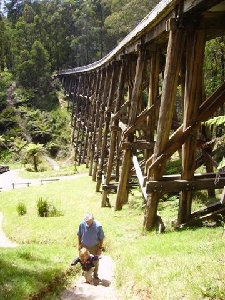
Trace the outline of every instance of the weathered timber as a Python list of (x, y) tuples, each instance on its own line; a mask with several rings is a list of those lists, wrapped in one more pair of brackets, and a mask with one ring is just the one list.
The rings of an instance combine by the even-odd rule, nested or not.
[(181, 179), (169, 181), (170, 180), (162, 181), (148, 181), (146, 185), (146, 189), (147, 193), (158, 192), (163, 193), (167, 193), (185, 191), (191, 191), (206, 190), (209, 188), (220, 189), (224, 187), (225, 183), (225, 178), (221, 178), (218, 182), (215, 182), (215, 178), (200, 178), (202, 179), (194, 180), (185, 180)]
[(92, 106), (93, 106), (92, 111), (91, 119), (92, 121), (90, 125), (91, 129), (90, 128), (91, 133), (90, 136), (89, 159), (89, 176), (92, 176), (93, 170), (94, 152), (94, 144), (96, 136), (96, 129), (97, 125), (95, 122), (96, 118), (97, 104), (97, 99), (98, 91), (101, 79), (100, 78), (100, 71), (98, 71), (95, 78), (93, 89)]
[(221, 196), (220, 202), (221, 204), (225, 204), (225, 186), (224, 186)]
[[(147, 116), (147, 122), (148, 130), (146, 130), (146, 140), (152, 143), (154, 142), (154, 135), (156, 128), (156, 123), (158, 119), (159, 110), (161, 99), (161, 97), (159, 100), (159, 85), (160, 63), (160, 52), (159, 50), (156, 46), (155, 49), (150, 52), (150, 70), (149, 85), (148, 106), (149, 110), (153, 104), (155, 107), (154, 112)], [(145, 161), (153, 154), (154, 150), (155, 149), (149, 149), (145, 151)], [(146, 166), (144, 171), (146, 176), (147, 171)]]
[(89, 164), (88, 157), (88, 140), (89, 134), (88, 136), (89, 130), (89, 123), (90, 121), (89, 114), (91, 114), (91, 106), (89, 97), (91, 93), (91, 89), (92, 85), (91, 86), (92, 81), (92, 77), (90, 74), (88, 77), (88, 81), (87, 94), (88, 96), (86, 100), (86, 106), (84, 118), (84, 130), (85, 134), (84, 143), (84, 147), (82, 157), (82, 163), (85, 163), (85, 158), (86, 160), (86, 166), (88, 169), (88, 162)]
[(92, 180), (95, 181), (97, 180), (97, 172), (99, 152), (102, 132), (102, 126), (104, 114), (103, 110), (101, 113), (102, 98), (102, 94), (104, 89), (104, 83), (106, 83), (105, 70), (101, 70), (101, 73), (100, 80), (97, 92), (97, 101), (95, 115), (94, 127), (94, 131), (92, 143), (92, 147), (94, 152), (93, 169), (92, 176)]
[[(157, 181), (157, 191), (151, 190), (147, 195), (144, 220), (144, 229), (154, 229), (159, 218), (157, 211), (158, 202), (162, 194), (169, 190), (178, 191), (183, 195), (180, 201), (178, 223), (194, 217), (191, 211), (192, 189), (200, 189), (205, 188), (213, 195), (208, 188), (218, 181), (215, 174), (193, 174), (197, 166), (196, 162), (205, 163), (207, 172), (211, 172), (214, 168), (213, 153), (206, 145), (200, 145), (197, 133), (202, 121), (206, 121), (225, 103), (225, 82), (207, 99), (201, 104), (206, 94), (202, 82), (202, 65), (205, 40), (220, 36), (225, 33), (225, 6), (223, 0), (197, 1), (187, 0), (181, 1), (163, 0), (153, 10), (116, 48), (101, 60), (90, 65), (60, 72), (59, 76), (66, 91), (69, 109), (71, 109), (71, 123), (73, 127), (73, 141), (78, 162), (86, 161), (89, 166), (89, 174), (97, 179), (96, 190), (100, 190), (101, 178), (104, 177), (102, 196), (102, 206), (108, 206), (109, 200), (108, 196), (112, 187), (117, 193), (116, 204), (119, 210), (124, 203), (128, 201), (128, 193), (132, 174), (139, 175), (138, 168), (131, 167), (131, 157), (135, 155), (144, 160), (139, 165), (139, 171), (143, 174), (141, 178), (150, 185)], [(182, 160), (182, 175), (163, 176), (166, 162), (177, 149)], [(110, 72), (107, 105), (104, 102), (105, 74), (117, 65), (117, 74), (114, 81), (111, 80), (114, 72)], [(121, 64), (125, 65), (123, 73), (123, 80), (120, 79), (121, 73)], [(140, 64), (140, 49), (145, 57)], [(196, 160), (196, 151), (203, 157)], [(210, 137), (202, 136), (204, 141), (210, 141)], [(205, 214), (204, 218), (210, 217), (210, 212)], [(138, 75), (138, 68), (143, 70)], [(160, 190), (163, 183), (163, 192)], [(159, 95), (162, 97), (158, 103)], [(146, 97), (146, 91), (148, 95), (148, 101)]]
[(200, 107), (198, 116), (196, 120), (189, 126), (184, 130), (182, 125), (172, 134), (167, 144), (155, 161), (153, 163), (153, 156), (148, 159), (146, 163), (146, 167), (147, 167), (149, 172), (150, 172), (159, 165), (164, 163), (165, 160), (172, 156), (182, 145), (186, 140), (191, 133), (199, 126), (200, 122), (206, 121), (210, 117), (211, 117), (216, 110), (225, 102), (225, 81), (208, 99), (204, 101)]
[[(174, 31), (170, 31), (169, 36), (167, 51), (167, 56), (164, 77), (160, 108), (158, 125), (157, 132), (157, 138), (154, 150), (153, 161), (158, 157), (168, 141), (172, 122), (174, 103), (175, 105), (176, 91), (178, 82), (178, 78), (181, 62), (186, 35), (183, 30), (178, 29)], [(145, 210), (144, 223), (143, 225), (146, 230), (153, 228), (156, 222), (158, 202), (159, 200), (159, 193), (155, 192), (148, 195)], [(157, 180), (161, 178), (163, 169), (162, 164), (158, 169), (155, 169), (151, 176), (149, 170), (147, 176), (149, 180)]]
[(180, 224), (176, 224), (176, 228), (183, 228), (187, 227), (200, 226), (202, 225), (204, 221), (209, 221), (207, 220), (215, 221), (220, 220), (221, 222), (221, 215), (225, 216), (225, 205), (220, 205), (220, 207), (217, 206), (219, 205), (215, 205), (215, 207), (212, 207), (209, 211), (207, 207), (205, 210), (197, 212), (199, 214), (192, 215), (192, 214), (187, 222)]
[[(114, 130), (111, 132), (110, 141), (110, 145), (108, 162), (106, 174), (106, 184), (108, 185), (110, 181), (111, 176), (113, 167), (113, 163), (116, 145), (116, 140), (117, 134), (116, 130)], [(119, 107), (119, 102), (120, 103), (123, 96), (125, 71), (125, 65), (126, 67), (125, 61), (122, 61), (122, 64), (120, 65), (119, 76), (118, 92), (116, 101), (118, 104), (118, 105), (116, 104), (117, 107)], [(106, 204), (107, 196), (107, 192), (103, 192), (102, 195), (102, 206), (103, 208)], [(113, 122), (116, 127), (118, 124), (118, 120), (117, 120)], [(112, 88), (114, 88), (113, 85)], [(117, 71), (118, 73), (118, 68)]]
[(150, 107), (145, 109), (140, 115), (138, 115), (135, 121), (135, 123), (125, 130), (124, 135), (124, 137), (126, 137), (140, 126), (144, 120), (146, 120), (147, 117), (152, 118), (155, 114), (157, 109), (159, 108), (160, 104), (160, 100), (158, 100), (157, 102)]
[[(132, 92), (130, 109), (129, 116), (129, 122), (128, 120), (129, 125), (131, 125), (135, 119), (137, 115), (138, 102), (139, 103), (140, 102), (141, 90), (142, 79), (145, 59), (145, 53), (146, 55), (145, 49), (140, 48), (142, 49), (139, 49), (139, 54), (137, 60), (134, 87)], [(115, 207), (115, 210), (119, 210), (122, 209), (122, 205), (127, 202), (128, 198), (128, 194), (127, 185), (129, 178), (129, 174), (131, 166), (131, 162), (132, 154), (131, 150), (125, 150), (124, 153), (121, 172), (120, 176), (118, 189)], [(132, 135), (127, 138), (128, 143), (133, 141), (133, 137)]]
[(133, 164), (136, 171), (136, 173), (141, 189), (144, 199), (147, 200), (147, 196), (146, 189), (144, 185), (145, 180), (142, 174), (142, 172), (136, 156), (133, 156), (132, 159)]
[[(202, 85), (203, 81), (203, 76), (202, 78), (204, 56), (205, 40), (205, 31), (195, 31), (188, 35), (187, 42), (187, 62), (186, 69), (185, 92), (184, 96), (185, 100), (184, 105), (184, 118), (183, 122), (184, 130), (193, 123), (193, 121), (197, 119), (198, 114), (200, 105), (203, 100), (203, 89)], [(182, 179), (189, 180), (193, 178), (195, 167), (195, 158), (197, 138), (197, 127), (187, 139), (184, 144), (182, 150)], [(192, 198), (192, 194), (191, 190), (187, 191), (183, 191), (181, 192), (179, 209), (178, 214), (178, 223), (183, 223), (188, 221), (190, 217), (191, 212)]]
[(112, 116), (111, 121), (112, 122), (120, 118), (120, 115), (126, 111), (126, 110), (130, 105), (130, 100), (127, 100), (116, 113)]
[[(107, 148), (106, 150), (107, 144), (107, 140), (109, 132), (110, 117), (110, 113), (106, 113), (105, 111), (105, 124), (103, 137), (101, 153), (100, 162), (100, 172), (103, 173), (104, 159), (105, 161), (106, 156)], [(115, 64), (112, 68), (111, 66), (109, 71), (111, 75), (110, 80), (109, 93), (107, 101), (107, 105), (106, 110), (110, 107), (112, 102), (115, 88), (116, 73), (115, 66)]]
[(96, 192), (99, 192), (101, 183), (101, 178), (103, 170), (103, 163), (102, 163), (104, 159), (106, 148), (106, 140), (108, 132), (108, 128), (105, 126), (104, 128), (106, 132), (106, 136), (102, 138), (102, 130), (104, 125), (105, 117), (105, 108), (107, 104), (108, 106), (107, 100), (107, 96), (110, 84), (110, 80), (111, 70), (107, 69), (105, 81), (104, 86), (104, 90), (102, 96), (102, 105), (100, 114), (99, 129), (98, 136), (96, 153), (97, 157), (96, 162), (97, 160), (97, 168), (98, 166), (99, 157), (100, 155), (100, 159), (98, 172), (97, 177)]
[(154, 149), (154, 144), (153, 142), (149, 142), (138, 140), (140, 141), (132, 142), (127, 142), (129, 141), (122, 142), (122, 149), (128, 149), (132, 150), (143, 149), (150, 149), (150, 150)]
[[(218, 174), (216, 173), (205, 173), (201, 174), (194, 174), (193, 179), (194, 180), (209, 178), (218, 179)], [(162, 176), (161, 180), (164, 181), (180, 180), (181, 178), (181, 174), (174, 174), (170, 175), (166, 175)], [(220, 178), (224, 178), (225, 177), (225, 173), (220, 173)]]
[[(116, 183), (111, 183), (107, 185), (108, 184), (102, 184), (102, 190), (104, 191), (108, 191), (112, 190), (117, 191), (118, 189), (118, 182)], [(127, 189), (129, 190), (138, 186), (140, 185), (137, 183), (131, 182), (133, 183), (128, 183), (127, 185)]]

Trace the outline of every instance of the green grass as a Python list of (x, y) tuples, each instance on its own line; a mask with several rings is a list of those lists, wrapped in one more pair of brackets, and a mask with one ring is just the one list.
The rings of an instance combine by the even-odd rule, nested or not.
[(27, 171), (24, 169), (19, 172), (19, 176), (23, 178), (35, 179), (42, 178), (53, 177), (64, 176), (87, 173), (88, 171), (83, 164), (82, 166), (78, 166), (75, 171), (75, 169), (74, 166), (61, 166), (59, 170), (54, 170), (49, 168), (48, 170), (44, 171), (37, 172)]
[[(223, 267), (225, 262), (225, 256), (224, 251), (225, 241), (222, 237), (223, 227), (209, 228), (205, 227), (174, 232), (169, 226), (171, 220), (177, 216), (177, 199), (173, 198), (160, 204), (160, 213), (168, 225), (169, 230), (164, 234), (160, 235), (153, 232), (142, 233), (142, 226), (143, 221), (142, 200), (137, 190), (133, 191), (128, 205), (124, 206), (122, 210), (115, 212), (113, 208), (116, 195), (110, 195), (112, 208), (101, 208), (101, 194), (95, 192), (95, 185), (88, 176), (75, 179), (50, 183), (42, 186), (37, 186), (0, 193), (0, 210), (4, 215), (4, 230), (7, 236), (19, 244), (17, 248), (8, 249), (0, 248), (0, 299), (20, 300), (43, 289), (56, 276), (65, 272), (73, 258), (77, 253), (76, 245), (77, 243), (76, 230), (85, 213), (92, 212), (99, 221), (103, 224), (106, 236), (105, 242), (107, 254), (112, 256), (116, 264), (116, 281), (122, 300), (131, 299), (173, 300), (220, 299), (225, 299), (225, 271)], [(64, 214), (60, 217), (44, 218), (38, 218), (36, 204), (39, 197), (45, 198)], [(19, 217), (16, 208), (19, 202), (25, 203), (27, 210), (27, 214)], [(50, 294), (40, 299), (57, 299), (55, 295)], [(61, 287), (65, 284), (63, 280), (60, 285)], [(77, 268), (75, 273), (81, 269)]]

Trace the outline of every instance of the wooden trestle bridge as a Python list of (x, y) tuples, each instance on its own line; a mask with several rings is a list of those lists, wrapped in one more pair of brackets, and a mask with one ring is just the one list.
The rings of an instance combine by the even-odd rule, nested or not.
[[(198, 148), (197, 141), (201, 133), (205, 142), (210, 138), (202, 130), (202, 122), (210, 118), (225, 103), (225, 82), (209, 97), (205, 98), (204, 75), (203, 65), (205, 45), (208, 40), (225, 34), (225, 1), (215, 0), (162, 0), (120, 44), (101, 60), (89, 65), (61, 71), (58, 75), (62, 83), (67, 95), (72, 114), (73, 142), (75, 149), (75, 160), (79, 163), (86, 163), (89, 168), (89, 174), (96, 183), (96, 191), (102, 190), (102, 207), (108, 206), (108, 196), (112, 190), (117, 191), (115, 210), (121, 210), (124, 203), (128, 202), (129, 189), (133, 185), (139, 183), (145, 201), (144, 224), (144, 229), (153, 229), (158, 219), (157, 209), (160, 198), (164, 193), (179, 192), (180, 196), (177, 220), (178, 225), (192, 221), (196, 213), (192, 213), (192, 199), (193, 191), (206, 190), (212, 194), (216, 188), (223, 188), (225, 184), (224, 176), (216, 184), (212, 161), (207, 159), (209, 152), (204, 151), (205, 147)], [(182, 171), (180, 175), (165, 176), (165, 167), (167, 162), (177, 150), (182, 160)], [(197, 153), (201, 155), (206, 168), (206, 174), (195, 175)], [(216, 204), (219, 211), (224, 212), (224, 206)]]

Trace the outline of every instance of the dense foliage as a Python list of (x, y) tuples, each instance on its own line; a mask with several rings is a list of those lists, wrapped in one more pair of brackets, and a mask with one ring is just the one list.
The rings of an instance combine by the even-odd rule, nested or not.
[[(8, 149), (14, 149), (18, 154), (24, 139), (28, 140), (26, 135), (18, 124), (18, 110), (20, 116), (26, 124), (26, 129), (30, 136), (30, 142), (43, 144), (52, 155), (56, 155), (62, 146), (70, 143), (69, 118), (60, 108), (58, 96), (59, 84), (52, 81), (51, 74), (56, 70), (88, 64), (101, 58), (117, 45), (119, 41), (139, 23), (160, 0), (33, 0), (7, 0), (2, 8), (4, 10), (0, 14), (0, 71), (4, 71), (0, 76), (0, 134), (1, 138), (0, 149), (0, 158), (4, 157)], [(204, 78), (207, 98), (223, 81), (225, 77), (225, 46), (224, 37), (220, 37), (207, 42), (205, 53)], [(6, 100), (11, 92), (14, 104), (10, 106)], [(10, 92), (9, 88), (14, 80), (16, 84)], [(222, 108), (218, 114), (224, 115)], [(182, 117), (181, 112), (177, 112), (178, 116)], [(61, 134), (66, 127), (65, 134)]]
[(0, 49), (1, 65), (1, 70), (6, 66), (18, 69), (18, 64), (24, 64), (21, 71), (32, 69), (32, 57), (31, 50), (38, 41), (47, 52), (52, 70), (62, 68), (87, 64), (100, 58), (111, 50), (121, 38), (125, 36), (142, 18), (146, 16), (151, 9), (160, 1), (156, 0), (122, 0), (82, 0), (78, 1), (68, 0), (47, 0), (41, 1), (37, 0), (33, 1), (27, 0), (10, 0), (5, 3), (5, 11), (6, 17), (3, 17), (0, 23), (1, 39), (4, 40), (4, 48)]
[[(0, 105), (1, 112), (0, 119), (0, 160), (8, 160), (13, 152), (13, 158), (18, 159), (28, 143), (42, 144), (51, 156), (56, 156), (61, 151), (65, 155), (70, 143), (70, 125), (68, 112), (62, 109), (58, 93), (60, 86), (57, 82), (53, 82), (51, 75), (55, 70), (87, 64), (99, 59), (112, 49), (120, 39), (126, 35), (149, 11), (159, 1), (125, 0), (121, 1), (115, 0), (83, 0), (79, 1), (65, 0), (9, 0), (4, 2), (3, 11), (0, 15)], [(133, 10), (135, 6), (135, 15)]]

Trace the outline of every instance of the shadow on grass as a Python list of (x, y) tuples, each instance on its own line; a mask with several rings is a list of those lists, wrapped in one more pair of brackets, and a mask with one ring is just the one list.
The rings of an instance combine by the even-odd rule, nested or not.
[(49, 262), (47, 258), (42, 258), (37, 255), (33, 255), (27, 251), (6, 249), (2, 250), (0, 249), (1, 256), (0, 261), (0, 299), (6, 299), (15, 300), (28, 299), (32, 300), (37, 299), (44, 299), (45, 296), (52, 293), (63, 289), (68, 279), (68, 277), (77, 273), (77, 269), (68, 268), (63, 270), (58, 267), (54, 267), (54, 265)]

